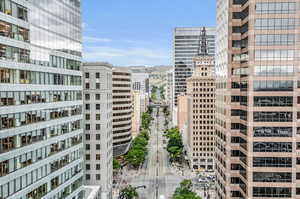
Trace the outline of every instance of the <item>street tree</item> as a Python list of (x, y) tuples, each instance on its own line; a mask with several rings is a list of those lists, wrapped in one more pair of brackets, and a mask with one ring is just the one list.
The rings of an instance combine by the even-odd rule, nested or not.
[(197, 194), (196, 193), (192, 191), (192, 181), (190, 180), (183, 180), (178, 188), (176, 188), (175, 193), (174, 193), (172, 198), (175, 199), (202, 199), (201, 197), (197, 196)]
[(165, 135), (169, 138), (167, 147), (167, 151), (168, 151), (171, 157), (172, 162), (173, 160), (178, 161), (182, 159), (183, 152), (184, 146), (183, 147), (182, 137), (178, 129), (176, 128), (171, 128), (173, 129), (168, 129)]
[(113, 169), (116, 170), (120, 169), (121, 168), (121, 164), (120, 163), (117, 159), (113, 158)]
[(151, 114), (150, 114), (146, 112), (142, 114), (142, 117), (141, 128), (144, 129), (148, 130), (150, 126), (150, 124), (152, 119)]
[(138, 194), (138, 193), (135, 188), (130, 185), (121, 190), (119, 196), (120, 194), (119, 199), (137, 199), (139, 195)]

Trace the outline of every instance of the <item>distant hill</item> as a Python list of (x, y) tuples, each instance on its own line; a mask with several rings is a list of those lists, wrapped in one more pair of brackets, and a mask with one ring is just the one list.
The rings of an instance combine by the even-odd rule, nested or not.
[(163, 73), (167, 71), (172, 69), (172, 66), (167, 66), (161, 65), (163, 66), (137, 66), (121, 67), (123, 68), (127, 68), (133, 71), (134, 72), (139, 72), (144, 73), (142, 72), (151, 73), (156, 72)]

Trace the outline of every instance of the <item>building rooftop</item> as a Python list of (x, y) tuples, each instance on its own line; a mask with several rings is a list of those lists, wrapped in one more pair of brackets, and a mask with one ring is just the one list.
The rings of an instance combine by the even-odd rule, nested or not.
[(85, 62), (84, 61), (83, 66), (102, 66), (110, 68), (113, 68), (113, 65), (107, 62)]
[(100, 197), (101, 191), (101, 187), (99, 186), (83, 186), (84, 189), (86, 193), (85, 198), (86, 199), (96, 199), (99, 195)]

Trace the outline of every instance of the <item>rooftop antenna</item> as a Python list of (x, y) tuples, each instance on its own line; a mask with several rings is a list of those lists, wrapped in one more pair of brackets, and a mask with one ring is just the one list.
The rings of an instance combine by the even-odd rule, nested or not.
[(206, 29), (207, 28), (203, 27), (200, 33), (200, 43), (198, 51), (198, 56), (203, 56), (208, 55), (207, 42), (207, 38)]

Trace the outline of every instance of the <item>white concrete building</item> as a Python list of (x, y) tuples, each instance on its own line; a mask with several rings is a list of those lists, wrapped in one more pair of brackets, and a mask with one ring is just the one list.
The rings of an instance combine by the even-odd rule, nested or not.
[(79, 0), (52, 0), (50, 6), (48, 1), (34, 0), (0, 0), (0, 7), (0, 199), (20, 199), (43, 198), (52, 199), (56, 198), (77, 199), (82, 199), (84, 195), (82, 184), (83, 180), (82, 135), (82, 91), (81, 78), (82, 74), (80, 70), (81, 60), (81, 13)]
[(138, 91), (140, 91), (142, 93), (149, 93), (149, 75), (148, 73), (138, 72), (132, 72), (132, 77), (131, 75), (132, 81), (132, 89)]
[(102, 199), (101, 196), (101, 186), (82, 186), (84, 187), (85, 195), (85, 199)]
[(112, 164), (113, 154), (112, 141), (113, 137), (112, 130), (112, 64), (96, 62), (94, 63), (83, 63), (84, 82), (83, 80), (84, 88), (83, 94), (84, 96), (84, 115), (85, 135), (84, 139), (85, 149), (85, 185), (101, 186), (102, 191), (101, 194), (103, 199), (112, 199)]
[(130, 146), (132, 139), (132, 107), (132, 94), (131, 73), (129, 70), (122, 68), (113, 68), (113, 81), (112, 79), (113, 85), (112, 87), (113, 91), (113, 156), (119, 156), (125, 154), (128, 150)]

